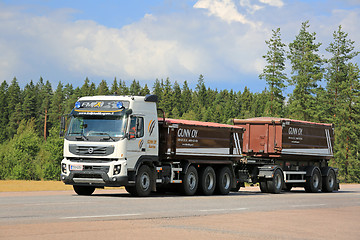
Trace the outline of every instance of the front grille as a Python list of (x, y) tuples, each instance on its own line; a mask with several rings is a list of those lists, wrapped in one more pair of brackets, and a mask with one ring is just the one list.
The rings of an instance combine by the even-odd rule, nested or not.
[(82, 145), (70, 144), (69, 146), (69, 150), (72, 154), (79, 155), (98, 156), (104, 156), (112, 154), (114, 151), (114, 146), (111, 145), (107, 146), (86, 146)]
[(98, 178), (102, 179), (101, 175), (99, 174), (80, 174), (76, 173), (78, 174), (74, 174), (74, 178)]
[[(83, 165), (83, 170), (88, 172), (95, 171), (101, 171), (107, 173), (109, 172), (110, 167), (108, 166), (97, 166), (87, 165)], [(76, 171), (78, 170), (74, 170), (72, 171)], [(81, 174), (83, 174), (82, 172)]]

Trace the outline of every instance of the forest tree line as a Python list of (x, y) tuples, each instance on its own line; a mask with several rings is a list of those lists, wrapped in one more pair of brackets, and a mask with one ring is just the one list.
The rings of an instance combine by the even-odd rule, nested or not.
[[(330, 161), (332, 166), (339, 168), (339, 177), (342, 182), (360, 182), (360, 67), (352, 61), (360, 53), (354, 49), (355, 43), (348, 38), (348, 34), (343, 31), (341, 26), (334, 32), (332, 42), (325, 48), (330, 57), (326, 59), (318, 54), (321, 43), (316, 42), (316, 34), (309, 32), (309, 21), (302, 23), (299, 33), (287, 47), (282, 41), (280, 29), (273, 30), (271, 38), (266, 42), (268, 50), (264, 57), (266, 64), (259, 77), (265, 81), (267, 86), (261, 93), (253, 93), (245, 86), (243, 91), (224, 90), (212, 89), (206, 86), (204, 76), (200, 74), (195, 89), (191, 89), (186, 80), (181, 84), (166, 79), (156, 80), (151, 88), (135, 80), (129, 83), (115, 78), (110, 84), (104, 79), (97, 85), (86, 78), (82, 86), (75, 87), (69, 83), (65, 85), (60, 81), (55, 89), (49, 82), (40, 78), (36, 83), (31, 80), (22, 90), (16, 78), (9, 83), (4, 80), (0, 86), (0, 163), (0, 179), (58, 180), (60, 173), (60, 163), (62, 159), (63, 139), (59, 138), (60, 117), (70, 112), (78, 98), (82, 96), (107, 95), (137, 95), (156, 94), (159, 98), (158, 107), (163, 109), (167, 117), (222, 123), (231, 123), (232, 118), (246, 118), (266, 116), (290, 118), (318, 122), (335, 123), (334, 159)], [(291, 75), (287, 76), (286, 62), (290, 63)], [(284, 92), (289, 85), (293, 90), (287, 97)]]

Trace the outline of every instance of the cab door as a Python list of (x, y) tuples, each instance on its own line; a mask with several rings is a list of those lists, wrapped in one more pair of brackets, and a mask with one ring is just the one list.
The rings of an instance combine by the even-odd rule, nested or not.
[(144, 127), (144, 117), (142, 116), (131, 116), (129, 120), (128, 136), (127, 153), (128, 168), (134, 168), (137, 161), (142, 155), (146, 155), (146, 146), (144, 136), (145, 138)]

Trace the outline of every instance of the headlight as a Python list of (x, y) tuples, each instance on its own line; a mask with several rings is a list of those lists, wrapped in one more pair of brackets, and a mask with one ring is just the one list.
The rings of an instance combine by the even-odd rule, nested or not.
[(121, 165), (116, 165), (114, 166), (113, 175), (117, 175), (120, 174), (121, 170)]

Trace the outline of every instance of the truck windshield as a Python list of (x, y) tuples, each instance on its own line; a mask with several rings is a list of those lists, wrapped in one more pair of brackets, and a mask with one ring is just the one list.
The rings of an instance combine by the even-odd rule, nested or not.
[(124, 116), (72, 116), (69, 126), (67, 134), (68, 137), (75, 136), (75, 137), (79, 136), (84, 138), (86, 141), (88, 137), (95, 136), (105, 138), (121, 138), (125, 136), (126, 120), (125, 122), (126, 117)]

